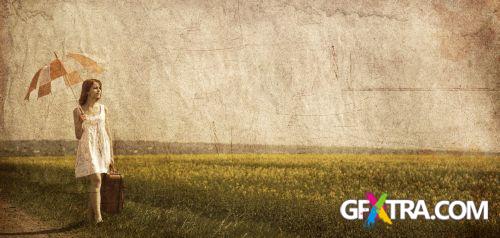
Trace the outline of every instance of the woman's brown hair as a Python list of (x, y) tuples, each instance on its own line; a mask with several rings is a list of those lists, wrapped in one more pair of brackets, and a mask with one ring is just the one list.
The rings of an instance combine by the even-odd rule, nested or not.
[(102, 91), (102, 82), (96, 79), (88, 79), (83, 82), (82, 87), (81, 94), (79, 99), (79, 103), (80, 105), (84, 105), (86, 102), (88, 97), (88, 93), (93, 85), (94, 82), (97, 82)]

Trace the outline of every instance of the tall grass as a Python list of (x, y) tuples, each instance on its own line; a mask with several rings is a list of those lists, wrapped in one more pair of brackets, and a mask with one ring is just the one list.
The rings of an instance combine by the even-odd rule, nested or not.
[[(139, 236), (148, 237), (279, 237), (390, 236), (418, 236), (425, 237), (438, 234), (450, 236), (493, 236), (500, 232), (497, 222), (499, 213), (498, 207), (499, 195), (498, 188), (500, 157), (433, 155), (315, 155), (311, 154), (303, 155), (219, 155), (207, 154), (203, 155), (163, 155), (121, 156), (117, 158), (119, 170), (125, 175), (126, 191), (126, 204), (123, 213), (113, 216), (106, 216), (107, 224), (102, 227), (84, 227), (80, 232), (82, 236), (119, 237)], [(86, 202), (85, 183), (74, 178), (74, 157), (13, 157), (0, 159), (0, 184), (2, 191), (17, 204), (38, 216), (57, 221), (66, 222), (81, 219)], [(424, 199), (431, 205), (441, 200), (489, 200), (489, 221), (462, 220), (458, 221), (396, 220), (392, 226), (377, 222), (375, 229), (367, 230), (363, 228), (363, 221), (347, 221), (340, 216), (339, 208), (341, 203), (348, 199), (364, 199), (365, 192), (373, 192), (376, 196), (386, 191), (391, 199)]]

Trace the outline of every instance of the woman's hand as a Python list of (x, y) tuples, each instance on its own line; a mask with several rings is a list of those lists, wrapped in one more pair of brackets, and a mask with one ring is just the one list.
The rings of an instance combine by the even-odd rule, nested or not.
[(83, 114), (80, 114), (80, 119), (82, 122), (86, 120), (87, 120), (87, 115)]
[(117, 172), (114, 164), (114, 161), (115, 160), (111, 159), (111, 164), (110, 162), (109, 168), (110, 172)]

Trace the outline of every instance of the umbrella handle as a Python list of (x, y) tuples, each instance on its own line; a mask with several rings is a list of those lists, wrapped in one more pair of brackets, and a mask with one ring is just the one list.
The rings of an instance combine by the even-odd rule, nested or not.
[[(84, 114), (84, 113), (83, 109), (79, 103), (77, 97), (76, 99), (76, 95), (73, 90), (71, 86), (68, 86), (72, 92), (74, 97), (77, 102), (78, 108), (79, 108), (81, 113)], [(67, 85), (69, 85), (69, 82), (67, 78), (66, 79), (66, 74), (64, 74), (63, 77)], [(59, 60), (58, 56), (55, 51), (53, 52), (57, 60)], [(63, 67), (64, 70), (64, 66), (62, 62), (60, 62), (62, 67)]]
[(79, 108), (81, 113), (84, 114), (85, 114), (82, 107), (78, 104), (78, 108)]

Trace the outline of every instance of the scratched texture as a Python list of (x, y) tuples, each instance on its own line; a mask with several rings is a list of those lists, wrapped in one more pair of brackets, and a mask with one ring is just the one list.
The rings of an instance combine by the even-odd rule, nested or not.
[(72, 119), (72, 110), (76, 105), (70, 90), (59, 85), (53, 94), (37, 100), (35, 90), (29, 103), (22, 100), (32, 77), (36, 70), (51, 60), (55, 50), (60, 55), (70, 52), (83, 53), (98, 61), (107, 70), (100, 78), (103, 82), (103, 103), (109, 108), (115, 139), (191, 142), (338, 146), (462, 150), (500, 152), (499, 134), (500, 64), (498, 33), (499, 6), (497, 1), (203, 1), (37, 1), (3, 1), (0, 6), (0, 140), (74, 139)]

